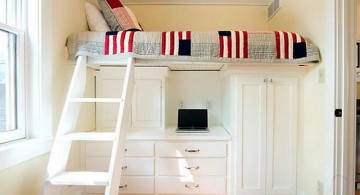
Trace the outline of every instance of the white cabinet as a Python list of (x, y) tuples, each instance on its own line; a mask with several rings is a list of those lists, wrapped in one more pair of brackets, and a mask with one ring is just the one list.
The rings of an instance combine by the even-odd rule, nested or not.
[[(165, 126), (165, 79), (167, 75), (167, 68), (162, 67), (154, 68), (136, 68), (135, 75), (135, 83), (131, 113), (131, 128), (148, 128), (163, 129)], [(96, 74), (96, 97), (105, 97), (117, 98), (121, 97), (124, 73), (125, 73), (125, 68), (117, 67), (101, 67)], [(119, 103), (97, 103), (96, 106), (97, 113), (96, 120), (97, 129), (113, 129), (115, 125), (118, 108)]]
[[(122, 173), (120, 189), (120, 194), (156, 194), (154, 195), (168, 194), (179, 195), (177, 194), (226, 195), (228, 191), (228, 144), (230, 137), (224, 129), (219, 131), (215, 128), (210, 133), (198, 135), (177, 135), (174, 128), (165, 132), (148, 130), (148, 138), (134, 139), (128, 139), (125, 145), (125, 156), (122, 168)], [(105, 142), (97, 142), (87, 141), (82, 144), (83, 151), (82, 160), (84, 170), (91, 171), (107, 171), (109, 165), (111, 149), (111, 143)], [(85, 194), (90, 195), (99, 195), (104, 193), (104, 188), (87, 186), (85, 189)], [(134, 131), (129, 132), (128, 136), (133, 137), (138, 134)]]
[(155, 144), (156, 156), (156, 189), (159, 194), (210, 194), (225, 195), (227, 186), (227, 142), (207, 141), (186, 141), (184, 142), (159, 142)]
[[(133, 142), (129, 141), (125, 146), (125, 156), (122, 168), (122, 172), (121, 183), (119, 187), (120, 194), (155, 194), (155, 175), (154, 142), (149, 141)], [(109, 166), (111, 150), (111, 143), (99, 142), (84, 142), (84, 162), (83, 166), (86, 171), (107, 171)], [(86, 194), (104, 194), (104, 187), (96, 187), (86, 186)]]
[(235, 110), (236, 116), (234, 125), (236, 129), (235, 133), (236, 141), (235, 148), (237, 151), (237, 195), (279, 195), (284, 194), (289, 195), (296, 194), (296, 150), (297, 128), (297, 77), (244, 77), (238, 76), (235, 80)]

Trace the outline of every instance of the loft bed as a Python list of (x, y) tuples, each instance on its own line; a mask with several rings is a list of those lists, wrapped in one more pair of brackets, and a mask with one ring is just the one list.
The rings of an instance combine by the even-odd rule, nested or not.
[[(44, 190), (44, 195), (60, 195), (62, 185), (105, 186), (105, 195), (117, 195), (119, 191), (122, 163), (125, 149), (126, 133), (129, 126), (128, 120), (134, 85), (134, 66), (164, 66), (177, 71), (180, 64), (183, 70), (220, 70), (225, 65), (237, 66), (242, 65), (261, 65), (265, 66), (278, 65), (288, 65), (295, 66), (312, 64), (320, 62), (320, 56), (318, 48), (300, 35), (292, 32), (272, 31), (265, 32), (235, 31), (198, 32), (182, 31), (158, 32), (143, 32), (133, 13), (119, 0), (97, 0), (103, 12), (89, 3), (84, 3), (90, 30), (92, 30), (92, 19), (87, 16), (99, 16), (101, 27), (94, 30), (100, 32), (87, 32), (75, 33), (68, 37), (67, 44), (69, 60), (76, 63), (57, 131), (47, 170), (47, 184)], [(108, 172), (66, 172), (66, 166), (69, 159), (69, 155), (72, 141), (108, 141), (113, 143)], [(86, 84), (86, 67), (99, 69), (102, 65), (126, 66), (125, 76), (123, 83), (121, 98), (83, 98)], [(119, 104), (116, 126), (113, 132), (79, 132), (75, 130), (81, 104), (87, 102), (118, 102)], [(98, 17), (93, 24), (99, 24)], [(103, 13), (106, 20), (101, 19)]]
[(67, 43), (70, 61), (75, 61), (76, 57), (81, 56), (86, 56), (88, 65), (97, 68), (101, 65), (126, 65), (128, 58), (134, 58), (136, 66), (167, 66), (171, 70), (178, 70), (178, 65), (183, 65), (182, 69), (192, 70), (196, 69), (215, 70), (219, 70), (225, 65), (303, 65), (314, 64), (320, 62), (320, 56), (318, 48), (314, 45), (310, 43), (303, 37), (297, 33), (277, 31), (251, 32), (252, 31), (227, 31), (205, 32), (178, 31), (162, 32), (127, 31), (93, 32), (87, 32), (75, 33), (69, 36)]

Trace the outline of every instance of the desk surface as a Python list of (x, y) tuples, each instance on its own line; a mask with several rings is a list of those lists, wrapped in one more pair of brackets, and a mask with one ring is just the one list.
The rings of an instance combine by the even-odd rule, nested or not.
[(167, 128), (164, 130), (153, 130), (149, 129), (135, 130), (129, 130), (128, 132), (127, 139), (130, 140), (164, 140), (162, 141), (173, 140), (171, 141), (177, 140), (181, 141), (188, 140), (186, 141), (193, 140), (202, 140), (207, 141), (211, 140), (216, 141), (226, 141), (231, 140), (231, 137), (227, 131), (221, 126), (212, 126), (214, 127), (209, 127), (209, 132), (207, 133), (176, 133), (175, 129), (177, 128), (173, 127)]

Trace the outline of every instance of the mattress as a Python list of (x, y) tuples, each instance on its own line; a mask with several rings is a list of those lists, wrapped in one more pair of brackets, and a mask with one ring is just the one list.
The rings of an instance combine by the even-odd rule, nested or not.
[(78, 56), (87, 56), (96, 58), (113, 59), (121, 57), (132, 57), (142, 59), (151, 59), (172, 61), (211, 62), (218, 62), (240, 64), (297, 64), (295, 65), (303, 64), (316, 63), (320, 62), (320, 56), (318, 48), (300, 35), (292, 32), (274, 31), (257, 32), (247, 31), (225, 31), (203, 32), (180, 31), (158, 32), (130, 31), (116, 31), (114, 32), (87, 32), (75, 33), (69, 36), (67, 42), (67, 46), (70, 60), (74, 60)]

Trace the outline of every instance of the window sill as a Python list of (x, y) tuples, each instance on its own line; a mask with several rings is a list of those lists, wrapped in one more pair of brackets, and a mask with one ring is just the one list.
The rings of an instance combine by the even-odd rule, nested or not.
[(2, 159), (0, 162), (0, 170), (2, 170), (23, 162), (44, 154), (50, 152), (53, 144), (53, 137), (50, 137), (46, 138), (37, 138), (22, 140), (20, 140), (16, 142), (0, 145), (0, 159)]

